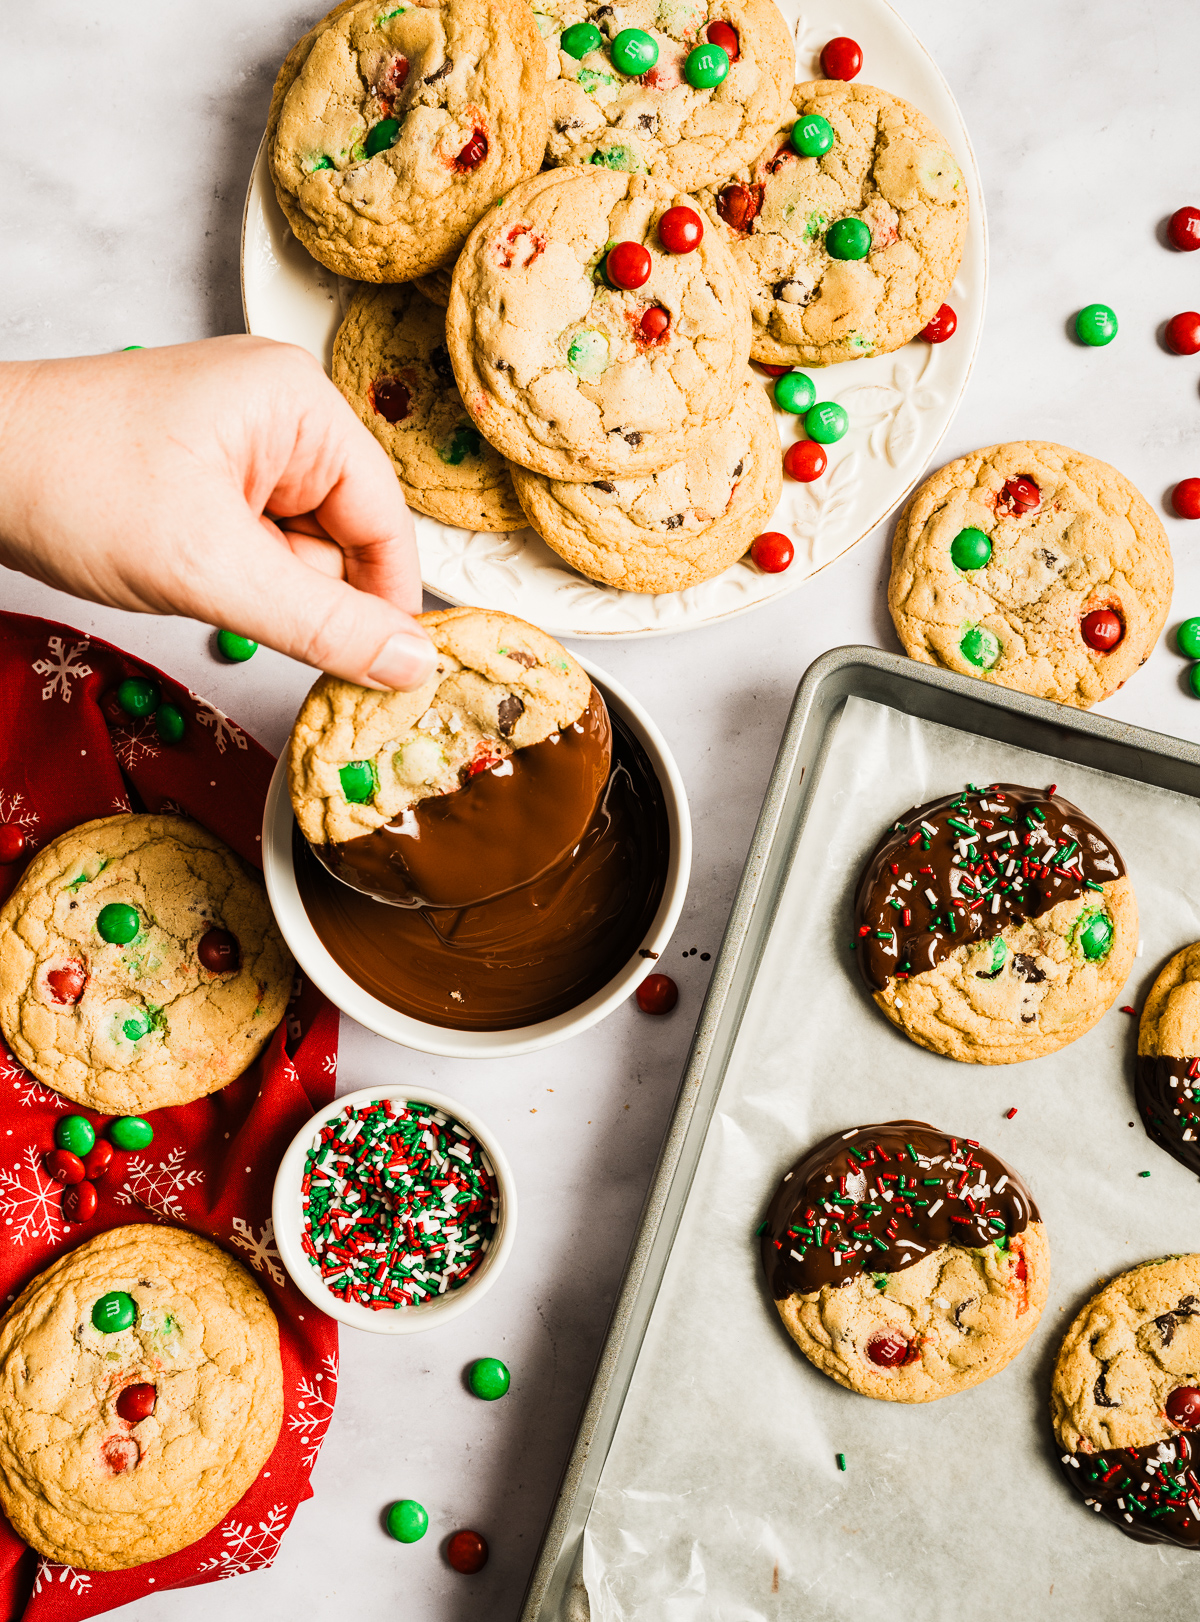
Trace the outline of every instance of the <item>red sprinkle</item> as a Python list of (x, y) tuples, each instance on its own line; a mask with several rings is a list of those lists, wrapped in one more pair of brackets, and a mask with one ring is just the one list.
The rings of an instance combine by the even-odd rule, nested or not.
[(1007, 1110), (1005, 1118), (1010, 1120), (1013, 1119), (1018, 1112), (1018, 1108), (1015, 1106)]
[(1136, 1015), (1136, 1009), (1132, 1006), (1128, 1005), (1123, 1005), (1119, 1011), (1128, 1015)]

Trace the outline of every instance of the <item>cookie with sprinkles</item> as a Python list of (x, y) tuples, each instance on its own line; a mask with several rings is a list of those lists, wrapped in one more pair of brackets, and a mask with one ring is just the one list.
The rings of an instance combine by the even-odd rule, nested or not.
[(972, 785), (906, 812), (881, 839), (862, 872), (856, 895), (853, 944), (863, 979), (882, 1012), (918, 1045), (960, 1061), (985, 1064), (1014, 1063), (1053, 1052), (1085, 1033), (1111, 1006), (1128, 978), (1138, 942), (1138, 914), (1132, 885), (1115, 845), (1083, 812), (1049, 788), (1044, 792), (1012, 784)]
[(1052, 1381), (1051, 1414), (1063, 1475), (1090, 1508), (1139, 1542), (1164, 1542), (1190, 1549), (1200, 1548), (1200, 1467), (1195, 1430), (1200, 1418), (1200, 1254), (1169, 1257), (1142, 1265), (1115, 1278), (1082, 1309), (1063, 1340)]
[(976, 1142), (947, 1134), (920, 1121), (899, 1120), (831, 1135), (813, 1148), (782, 1180), (760, 1232), (761, 1257), (770, 1294), (788, 1332), (815, 1367), (849, 1389), (884, 1401), (930, 1402), (970, 1387), (999, 1372), (1022, 1348), (1038, 1322), (1049, 1289), (1050, 1249), (1035, 1201), (1017, 1173)]
[(1200, 942), (1177, 952), (1160, 972), (1143, 1007), (1139, 1027), (1135, 1085), (1135, 1100), (1145, 1129), (1154, 1142), (1195, 1173), (1200, 1174)]

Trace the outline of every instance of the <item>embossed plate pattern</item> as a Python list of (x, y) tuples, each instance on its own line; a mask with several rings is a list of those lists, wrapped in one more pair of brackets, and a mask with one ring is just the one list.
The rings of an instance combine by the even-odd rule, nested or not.
[[(966, 387), (982, 329), (987, 279), (986, 224), (979, 176), (965, 126), (949, 88), (925, 48), (886, 0), (781, 0), (780, 8), (795, 30), (798, 79), (820, 77), (819, 50), (833, 35), (850, 34), (864, 49), (862, 80), (898, 94), (922, 109), (945, 135), (963, 170), (970, 194), (971, 217), (963, 261), (949, 299), (959, 318), (956, 336), (938, 347), (916, 341), (892, 354), (813, 370), (820, 399), (836, 399), (850, 414), (851, 430), (830, 452), (827, 473), (812, 485), (785, 478), (783, 495), (769, 527), (786, 531), (796, 544), (796, 558), (787, 572), (769, 576), (745, 559), (712, 580), (678, 594), (642, 595), (596, 584), (569, 567), (529, 529), (507, 534), (473, 533), (415, 515), (426, 589), (453, 603), (491, 606), (517, 613), (562, 636), (618, 637), (676, 632), (742, 613), (795, 589), (861, 539), (902, 501), (933, 457)], [(323, 268), (295, 241), (276, 202), (261, 147), (247, 193), (242, 242), (242, 291), (248, 331), (302, 345), (328, 367), (348, 285)], [(778, 412), (781, 442), (797, 438), (795, 419)], [(760, 371), (751, 370), (763, 388), (770, 386)]]

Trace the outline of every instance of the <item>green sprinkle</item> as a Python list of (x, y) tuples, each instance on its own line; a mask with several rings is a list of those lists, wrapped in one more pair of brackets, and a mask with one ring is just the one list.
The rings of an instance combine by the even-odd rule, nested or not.
[(755, 1231), (755, 1237), (760, 1237), (767, 1233), (768, 1227), (768, 1223), (766, 1219), (764, 1219)]
[(1151, 1176), (1151, 1172), (1148, 1170), (1144, 1170), (1139, 1172), (1139, 1177), (1144, 1178), (1148, 1178)]
[(837, 1467), (840, 1472), (845, 1472), (847, 1469), (847, 1462), (845, 1453), (839, 1452), (836, 1456)]

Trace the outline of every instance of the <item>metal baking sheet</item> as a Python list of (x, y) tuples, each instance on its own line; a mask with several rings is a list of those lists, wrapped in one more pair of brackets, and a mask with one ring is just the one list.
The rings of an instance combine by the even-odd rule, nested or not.
[[(1183, 741), (1010, 692), (870, 649), (836, 649), (812, 665), (798, 690), (681, 1084), (677, 1105), (638, 1230), (590, 1395), (526, 1598), (521, 1622), (578, 1622), (590, 1614), (582, 1577), (583, 1535), (634, 1372), (762, 957), (846, 700), (859, 698), (908, 716), (1184, 796), (1200, 800), (1200, 749)], [(1044, 1433), (1047, 1378), (1060, 1333), (1084, 1297), (1073, 1298), (1061, 1322), (1043, 1323), (1036, 1371), (1037, 1412), (1013, 1414), (1031, 1430)], [(673, 1609), (636, 1614), (696, 1618), (734, 1613), (705, 1606), (702, 1581), (677, 1594)], [(1072, 1543), (1087, 1514), (1055, 1479), (1049, 1485), (1062, 1495), (1063, 1536)], [(1128, 1138), (1155, 1171), (1184, 1173), (1143, 1138), (1140, 1126)], [(1084, 1534), (1108, 1533), (1107, 1555), (1136, 1549), (1111, 1528), (1084, 1525)], [(794, 1614), (767, 1600), (736, 1612), (745, 1618)], [(970, 1394), (914, 1412), (939, 1415), (948, 1423)], [(758, 1196), (764, 1204), (776, 1174), (773, 1163), (762, 1168)], [(994, 1129), (987, 1135), (998, 1152), (1020, 1156)], [(1035, 1468), (1045, 1473), (1053, 1468), (1044, 1436)], [(841, 1615), (825, 1594), (810, 1614)], [(1152, 1551), (1152, 1561), (1191, 1560), (1179, 1552)], [(870, 1539), (871, 1510), (859, 1506), (862, 1535)], [(1002, 1536), (1004, 1505), (999, 1503), (991, 1536)], [(1092, 1615), (1108, 1615), (1108, 1606), (1092, 1596)], [(846, 1396), (862, 1410), (889, 1407)], [(756, 1267), (753, 1249), (746, 1245), (746, 1269)], [(981, 1617), (1006, 1612), (972, 1605)], [(885, 1106), (868, 1120), (902, 1112)], [(812, 1381), (837, 1389), (804, 1366)], [(1147, 1257), (1131, 1253), (1123, 1266)]]

